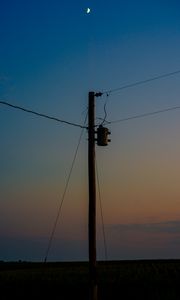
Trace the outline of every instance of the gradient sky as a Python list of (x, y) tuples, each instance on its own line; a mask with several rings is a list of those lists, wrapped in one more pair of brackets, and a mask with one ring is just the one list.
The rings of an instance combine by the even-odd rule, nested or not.
[[(65, 120), (82, 124), (86, 114), (89, 91), (108, 91), (138, 81), (180, 69), (180, 2), (173, 0), (130, 1), (110, 0), (97, 1), (33, 0), (1, 0), (0, 9), (0, 99), (21, 106), (60, 118)], [(112, 141), (108, 147), (96, 147), (98, 168), (108, 254), (108, 259), (171, 258), (180, 258), (180, 186), (179, 182), (180, 164), (180, 109), (153, 116), (109, 125)], [(0, 105), (0, 244), (0, 260), (43, 260), (52, 226), (56, 216), (79, 137), (82, 129), (37, 117)], [(84, 133), (49, 256), (49, 260), (84, 260), (88, 258), (87, 234), (88, 198), (87, 167), (87, 132)], [(111, 121), (135, 115), (180, 105), (180, 75), (177, 75), (113, 93), (108, 97), (107, 109), (107, 120)], [(100, 208), (97, 198), (97, 259), (104, 259), (104, 254)], [(104, 96), (96, 100), (96, 117), (104, 118), (104, 104), (107, 100)], [(86, 7), (91, 7), (91, 14), (86, 14)]]

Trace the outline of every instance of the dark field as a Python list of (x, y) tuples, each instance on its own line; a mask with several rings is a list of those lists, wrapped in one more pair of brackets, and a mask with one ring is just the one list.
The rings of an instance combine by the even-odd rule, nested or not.
[[(45, 298), (54, 299), (73, 299), (84, 300), (88, 299), (88, 263), (84, 262), (50, 263), (45, 264), (41, 263), (15, 262), (14, 263), (2, 262), (0, 265), (0, 299), (41, 299)], [(151, 260), (143, 261), (121, 261), (99, 262), (97, 266), (98, 274), (98, 288), (99, 300), (125, 299), (141, 299), (145, 300), (152, 299), (154, 300), (159, 299), (180, 300), (180, 260)]]

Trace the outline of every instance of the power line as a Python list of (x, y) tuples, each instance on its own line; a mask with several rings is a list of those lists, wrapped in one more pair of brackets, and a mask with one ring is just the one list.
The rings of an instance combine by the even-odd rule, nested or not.
[(31, 110), (25, 108), (20, 106), (14, 105), (5, 101), (0, 101), (0, 104), (8, 106), (25, 112), (28, 113), (41, 117), (52, 120), (58, 122), (63, 123), (77, 127), (83, 128), (87, 128), (86, 127), (79, 124), (74, 123), (67, 121), (54, 117), (41, 113)]
[(142, 118), (158, 114), (163, 113), (170, 111), (171, 111), (175, 110), (180, 109), (180, 106), (175, 106), (177, 107), (171, 107), (164, 109), (155, 111), (142, 114), (140, 114), (132, 116), (125, 118), (124, 118), (117, 120), (110, 121), (106, 121), (106, 124), (118, 123), (128, 121), (130, 120)]
[[(50, 236), (46, 252), (44, 260), (44, 262), (46, 262), (51, 248), (53, 239), (55, 232), (62, 208), (63, 204), (66, 194), (69, 184), (72, 173), (74, 166), (77, 155), (81, 141), (84, 130), (84, 126), (81, 131), (81, 133), (78, 142), (73, 159), (68, 176), (66, 182), (63, 194), (62, 195), (62, 196), (58, 210), (57, 216), (56, 216), (55, 220)], [(87, 113), (85, 119), (84, 123), (85, 125), (87, 118)]]
[(176, 71), (168, 73), (163, 74), (153, 77), (143, 80), (134, 82), (135, 83), (132, 83), (122, 86), (118, 88), (112, 89), (104, 92), (101, 94), (109, 94), (120, 91), (121, 90), (126, 89), (140, 85), (157, 80), (168, 77), (173, 76), (180, 73), (180, 70), (176, 70)]

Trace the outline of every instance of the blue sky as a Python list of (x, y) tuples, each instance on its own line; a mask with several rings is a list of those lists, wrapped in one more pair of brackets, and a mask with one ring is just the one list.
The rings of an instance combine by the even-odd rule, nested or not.
[[(2, 100), (66, 120), (82, 124), (85, 117), (89, 91), (104, 91), (180, 69), (180, 5), (179, 1), (42, 1), (22, 1), (2, 0), (0, 6), (0, 96)], [(179, 110), (152, 117), (109, 125), (112, 141), (106, 149), (97, 147), (97, 154), (101, 184), (104, 216), (110, 259), (147, 258), (151, 256), (146, 247), (146, 239), (142, 230), (137, 234), (137, 224), (152, 224), (154, 230), (151, 234), (153, 253), (153, 257), (179, 257), (179, 244), (175, 242), (179, 239), (180, 204), (178, 200), (180, 195), (178, 178), (180, 145), (179, 138)], [(0, 224), (0, 238), (6, 250), (0, 250), (0, 258), (7, 260), (20, 259), (39, 260), (43, 257), (48, 239), (61, 197), (80, 133), (80, 129), (46, 120), (0, 105), (1, 138), (0, 159)], [(88, 205), (87, 184), (87, 132), (84, 133), (62, 212), (62, 216), (57, 229), (51, 259), (72, 260), (87, 258), (87, 209)], [(114, 120), (179, 105), (179, 86), (180, 75), (177, 75), (111, 94), (108, 98), (107, 111), (107, 120)], [(123, 247), (120, 241), (123, 225), (134, 227), (134, 235), (141, 243), (141, 247), (135, 251), (136, 258), (131, 251), (135, 245), (130, 233), (124, 232)], [(172, 222), (179, 229), (173, 234), (173, 243), (170, 242), (169, 232), (157, 233), (155, 224), (168, 224)], [(100, 214), (98, 207), (98, 257), (103, 258)], [(104, 117), (103, 107), (106, 100), (105, 96), (96, 100), (96, 117)], [(86, 14), (86, 7), (91, 7), (91, 14)], [(34, 244), (40, 245), (34, 250)], [(32, 255), (29, 249), (32, 244)], [(157, 239), (162, 242), (157, 245)]]

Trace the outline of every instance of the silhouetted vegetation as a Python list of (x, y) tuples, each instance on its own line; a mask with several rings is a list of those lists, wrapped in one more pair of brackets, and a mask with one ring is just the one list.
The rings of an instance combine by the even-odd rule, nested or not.
[[(49, 299), (80, 299), (84, 300), (88, 299), (88, 262), (35, 263), (23, 262), (0, 262), (0, 281), (1, 299), (11, 299), (15, 297), (19, 299), (43, 299), (43, 297), (49, 297)], [(180, 278), (180, 260), (141, 260), (139, 261), (120, 261), (98, 262), (98, 280), (99, 286), (98, 290), (99, 296), (99, 300), (126, 299), (155, 299), (171, 300), (180, 299), (180, 290), (179, 286)]]

